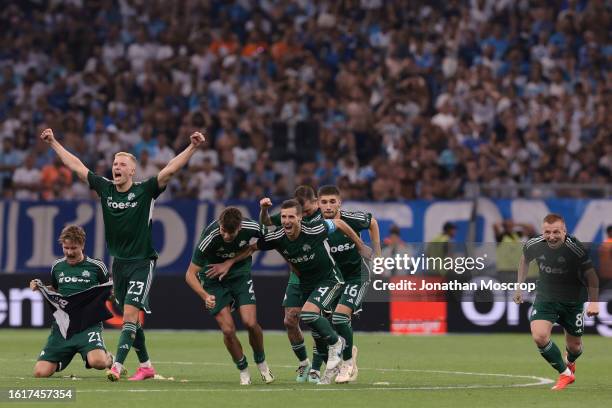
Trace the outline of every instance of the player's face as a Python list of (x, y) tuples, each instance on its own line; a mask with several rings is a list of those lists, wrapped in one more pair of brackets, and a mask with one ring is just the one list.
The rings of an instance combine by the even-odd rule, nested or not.
[(321, 195), (318, 201), (318, 205), (320, 209), (323, 214), (324, 218), (329, 219), (335, 218), (337, 216), (339, 209), (341, 205), (341, 200), (339, 196), (335, 195)]
[(83, 259), (83, 253), (84, 245), (73, 241), (69, 239), (65, 239), (62, 243), (62, 247), (64, 255), (68, 264), (75, 264), (79, 262)]
[(240, 226), (236, 231), (232, 232), (229, 232), (222, 227), (224, 226), (220, 226), (220, 233), (222, 237), (225, 242), (232, 242), (237, 236), (240, 231)]
[(553, 223), (544, 223), (542, 229), (543, 233), (543, 237), (551, 248), (557, 248), (561, 246), (564, 242), (566, 237), (566, 229), (565, 225), (563, 221), (556, 221)]
[(135, 164), (131, 158), (124, 156), (115, 156), (113, 164), (113, 180), (116, 185), (122, 185), (126, 183), (131, 180), (134, 175), (135, 171)]
[(307, 201), (304, 203), (303, 210), (304, 215), (309, 216), (315, 212), (319, 208), (317, 200), (312, 200), (314, 201)]
[(281, 209), (281, 222), (285, 231), (289, 235), (296, 235), (296, 233), (299, 229), (301, 220), (302, 218), (301, 214), (298, 214), (297, 209), (294, 207), (292, 208)]

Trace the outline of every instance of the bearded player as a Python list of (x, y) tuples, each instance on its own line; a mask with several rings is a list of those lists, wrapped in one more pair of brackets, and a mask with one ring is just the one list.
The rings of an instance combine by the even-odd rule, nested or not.
[(140, 363), (136, 373), (128, 380), (137, 381), (154, 377), (155, 371), (151, 363), (146, 346), (144, 332), (139, 321), (139, 313), (142, 310), (149, 314), (149, 294), (158, 255), (152, 244), (152, 216), (155, 200), (164, 190), (172, 177), (185, 165), (198, 148), (204, 141), (204, 135), (195, 131), (190, 137), (191, 142), (188, 147), (169, 162), (157, 175), (142, 182), (134, 182), (136, 159), (132, 154), (124, 152), (115, 153), (112, 169), (113, 179), (109, 180), (93, 173), (75, 156), (63, 147), (55, 138), (52, 129), (45, 129), (40, 136), (57, 154), (64, 164), (100, 196), (105, 228), (105, 236), (110, 255), (114, 258), (112, 268), (114, 293), (116, 302), (123, 312), (123, 325), (118, 344), (115, 363), (107, 372), (107, 378), (111, 381), (118, 381), (124, 371), (124, 363), (131, 348), (135, 349)]
[[(524, 245), (518, 271), (518, 282), (523, 283), (526, 278), (530, 261), (535, 261), (539, 269), (539, 276), (537, 284), (537, 292), (530, 318), (530, 325), (532, 336), (543, 358), (555, 369), (559, 372), (559, 378), (551, 390), (562, 390), (575, 381), (576, 361), (582, 353), (582, 337), (584, 330), (584, 304), (588, 297), (589, 303), (586, 310), (587, 317), (597, 316), (599, 312), (598, 300), (599, 280), (586, 250), (580, 241), (567, 233), (565, 222), (561, 216), (556, 214), (549, 214), (543, 220), (542, 235), (533, 238)], [(556, 323), (563, 327), (565, 333), (566, 351), (564, 358), (556, 344), (551, 340), (552, 327)], [(523, 303), (522, 293), (519, 289), (514, 296), (515, 303)]]

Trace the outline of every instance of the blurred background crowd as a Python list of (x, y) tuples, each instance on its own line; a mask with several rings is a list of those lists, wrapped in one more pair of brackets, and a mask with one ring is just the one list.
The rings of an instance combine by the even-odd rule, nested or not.
[[(149, 178), (187, 145), (191, 131), (207, 129), (208, 142), (169, 187), (163, 198), (232, 199), (285, 198), (297, 184), (338, 184), (346, 198), (376, 200), (458, 198), (480, 194), (495, 197), (598, 197), (612, 178), (612, 83), (611, 4), (603, 0), (345, 0), (174, 0), (25, 0), (2, 3), (0, 10), (0, 190), (3, 198), (31, 199), (88, 198), (92, 195), (37, 137), (43, 128), (51, 127), (60, 141), (97, 173), (108, 175), (115, 151), (132, 151), (139, 159), (138, 177)], [(578, 189), (552, 183), (576, 183), (593, 189)]]

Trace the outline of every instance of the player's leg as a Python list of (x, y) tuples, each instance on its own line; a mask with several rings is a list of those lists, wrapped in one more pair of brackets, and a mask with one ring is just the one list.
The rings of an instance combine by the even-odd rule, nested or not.
[(296, 371), (298, 374), (296, 380), (298, 382), (306, 382), (308, 371), (310, 367), (310, 362), (307, 355), (303, 334), (300, 328), (300, 316), (301, 308), (304, 303), (299, 284), (289, 283), (286, 289), (284, 299), (282, 305), (284, 308), (284, 318), (283, 322), (293, 351), (299, 361), (299, 365)]
[(576, 361), (581, 354), (583, 350), (582, 341), (581, 337), (574, 336), (570, 334), (566, 331), (565, 335), (566, 341), (566, 354), (565, 356), (567, 366), (573, 374), (576, 370)]
[(327, 341), (323, 338), (321, 334), (315, 330), (311, 330), (311, 334), (313, 338), (314, 342), (313, 351), (313, 357), (312, 366), (308, 374), (308, 383), (319, 383), (321, 379), (321, 368), (323, 363), (327, 363), (328, 355), (328, 346)]
[(561, 304), (560, 307), (564, 310), (560, 313), (559, 324), (565, 329), (566, 348), (565, 357), (567, 366), (572, 373), (575, 373), (576, 367), (576, 361), (582, 353), (582, 336), (584, 332), (584, 305), (579, 302), (577, 303), (571, 303)]
[(537, 319), (537, 314), (541, 312), (535, 308), (537, 306), (544, 310), (545, 307), (536, 303), (533, 310), (537, 310), (532, 316), (530, 326), (533, 339), (537, 346), (542, 356), (552, 367), (558, 371), (560, 375), (558, 381), (552, 388), (554, 390), (560, 390), (564, 388), (575, 380), (574, 376), (568, 368), (558, 347), (551, 339), (551, 333), (553, 325), (553, 321)]
[(56, 372), (58, 368), (58, 363), (56, 362), (42, 360), (38, 360), (35, 365), (33, 372), (33, 376), (37, 378), (44, 378), (52, 376)]
[(113, 360), (112, 355), (105, 350), (101, 349), (96, 349), (88, 352), (86, 356), (87, 365), (92, 368), (100, 370), (106, 369), (111, 367)]
[(249, 343), (253, 351), (253, 356), (261, 375), (263, 381), (267, 383), (271, 383), (275, 380), (266, 362), (263, 337), (263, 332), (260, 325), (258, 324), (256, 316), (256, 304), (248, 304), (240, 306), (239, 313), (243, 324), (248, 331), (249, 339)]
[(230, 305), (226, 305), (214, 316), (223, 335), (224, 343), (233, 360), (240, 372), (240, 385), (246, 385), (250, 384), (250, 376), (248, 370), (248, 362), (243, 350), (240, 342), (236, 335), (236, 328), (231, 313)]

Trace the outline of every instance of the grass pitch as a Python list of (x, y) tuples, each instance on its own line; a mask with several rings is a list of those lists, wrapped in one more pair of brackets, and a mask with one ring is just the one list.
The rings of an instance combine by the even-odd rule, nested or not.
[[(202, 406), (217, 407), (362, 407), (510, 407), (525, 406), (544, 407), (609, 406), (612, 399), (612, 339), (585, 335), (585, 352), (577, 362), (577, 381), (563, 392), (551, 392), (550, 388), (557, 375), (540, 356), (529, 335), (452, 335), (436, 337), (414, 337), (357, 333), (356, 344), (359, 348), (359, 379), (355, 384), (321, 386), (294, 383), (296, 360), (283, 333), (265, 333), (266, 356), (276, 378), (275, 384), (266, 385), (262, 383), (252, 358), (245, 332), (239, 335), (249, 359), (253, 386), (239, 387), (238, 373), (223, 345), (221, 333), (186, 331), (146, 331), (148, 348), (157, 372), (167, 379), (134, 383), (126, 381), (111, 383), (107, 381), (102, 371), (84, 369), (80, 356), (76, 356), (65, 370), (48, 379), (33, 379), (31, 373), (35, 360), (46, 340), (49, 330), (15, 330), (1, 329), (0, 334), (0, 389), (15, 388), (76, 388), (76, 402), (47, 403), (20, 402), (17, 406), (76, 407), (137, 407), (158, 408)], [(119, 332), (114, 330), (105, 330), (105, 342), (114, 353)], [(131, 375), (138, 363), (133, 350), (126, 363)], [(557, 334), (554, 339), (561, 349), (563, 338)], [(1, 406), (16, 406), (10, 403), (0, 402)], [(312, 343), (308, 338), (309, 351)]]

